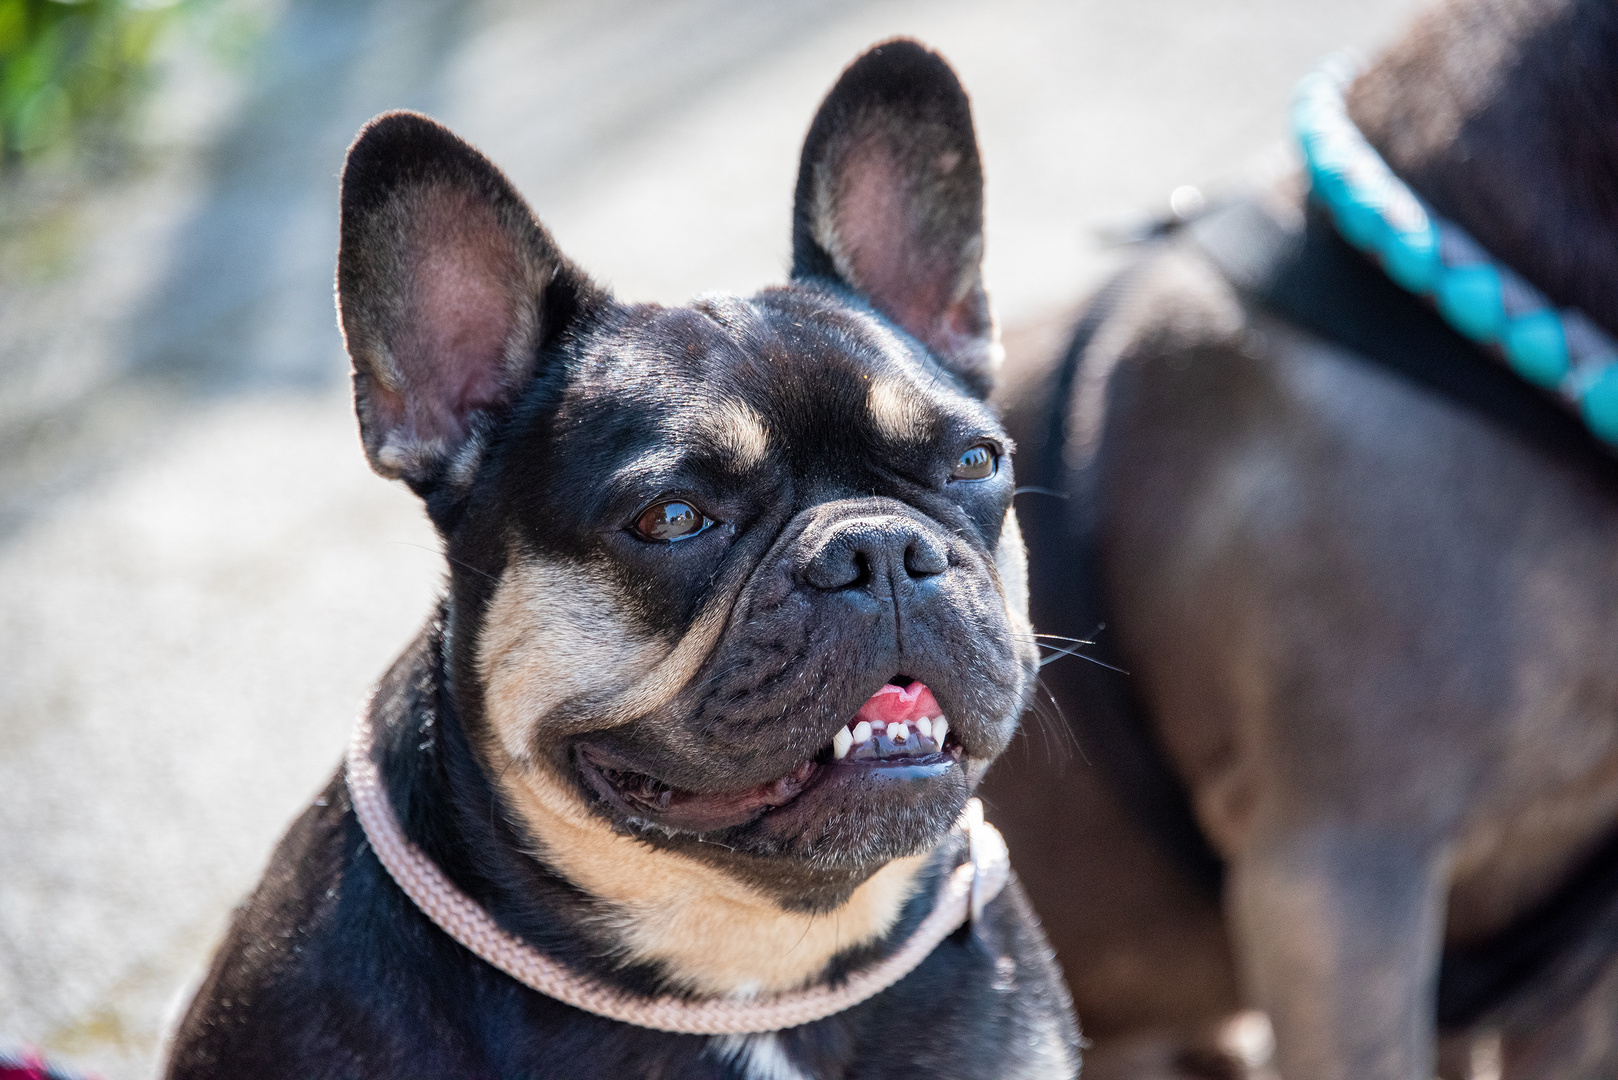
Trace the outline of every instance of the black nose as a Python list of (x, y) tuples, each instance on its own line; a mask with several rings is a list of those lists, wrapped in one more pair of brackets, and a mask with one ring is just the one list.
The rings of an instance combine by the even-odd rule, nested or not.
[(881, 592), (899, 589), (922, 579), (943, 573), (948, 565), (944, 545), (918, 524), (893, 516), (853, 518), (839, 523), (827, 533), (808, 561), (803, 576), (810, 585), (828, 591), (850, 588), (863, 588)]

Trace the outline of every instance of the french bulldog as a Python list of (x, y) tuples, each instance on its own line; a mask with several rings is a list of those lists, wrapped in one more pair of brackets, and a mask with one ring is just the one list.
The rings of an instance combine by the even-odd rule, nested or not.
[[(1388, 1080), (1613, 1077), (1618, 1061), (1618, 460), (1579, 424), (1352, 249), (1292, 181), (1184, 224), (1145, 249), (1085, 310), (1067, 348), (1009, 358), (1006, 403), (1022, 483), (1056, 491), (1019, 501), (1030, 554), (1033, 620), (1040, 630), (1098, 641), (1094, 656), (1130, 674), (1070, 660), (1044, 674), (1083, 752), (1058, 769), (1041, 753), (1009, 752), (984, 788), (1063, 962), (1090, 1038), (1089, 1077), (1280, 1075), (1288, 1080)], [(1400, 179), (1551, 298), (1618, 334), (1618, 7), (1604, 0), (1451, 0), (1431, 8), (1348, 89), (1348, 114)]]
[[(435, 121), (408, 112), (377, 117), (355, 139), (342, 174), (337, 293), (364, 449), (373, 469), (418, 493), (443, 540), (449, 584), (435, 615), (381, 681), (367, 708), (381, 784), (408, 840), (502, 929), (567, 969), (624, 994), (743, 1002), (841, 982), (898, 950), (931, 908), (939, 882), (969, 857), (954, 823), (1016, 727), (1036, 671), (1007, 435), (988, 406), (998, 341), (982, 279), (982, 171), (967, 97), (946, 62), (912, 41), (876, 46), (844, 72), (812, 121), (797, 178), (790, 282), (749, 296), (708, 294), (681, 308), (618, 301), (567, 259), (496, 167)], [(477, 957), (427, 918), (378, 863), (340, 772), (290, 829), (233, 922), (173, 1041), (168, 1077), (525, 1078), (1071, 1077), (1078, 1070), (1078, 1031), (1051, 951), (1015, 880), (890, 989), (832, 1016), (778, 1031), (727, 1035), (672, 1033), (594, 1015), (531, 989)]]

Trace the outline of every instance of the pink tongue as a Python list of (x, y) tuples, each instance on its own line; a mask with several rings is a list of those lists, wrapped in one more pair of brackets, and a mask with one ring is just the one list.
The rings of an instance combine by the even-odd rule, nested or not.
[(928, 687), (920, 682), (913, 682), (905, 687), (888, 684), (879, 689), (860, 709), (855, 718), (855, 722), (863, 720), (874, 725), (911, 721), (924, 717), (931, 718), (939, 716), (942, 712)]

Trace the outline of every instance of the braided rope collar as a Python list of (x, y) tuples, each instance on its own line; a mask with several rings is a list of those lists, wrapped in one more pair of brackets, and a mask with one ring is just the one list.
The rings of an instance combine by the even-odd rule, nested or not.
[(1406, 290), (1429, 300), (1452, 327), (1493, 354), (1524, 380), (1553, 394), (1608, 446), (1618, 448), (1618, 344), (1582, 312), (1557, 306), (1520, 276), (1491, 256), (1461, 227), (1441, 217), (1396, 176), (1348, 117), (1343, 90), (1358, 72), (1355, 62), (1335, 55), (1302, 80), (1294, 96), (1292, 120), (1315, 198), (1325, 206), (1340, 234), (1355, 247), (1377, 259), (1388, 276)]
[(829, 1017), (873, 997), (911, 973), (947, 937), (967, 921), (980, 918), (984, 906), (1000, 892), (1009, 877), (1008, 851), (998, 832), (983, 819), (980, 801), (972, 798), (957, 827), (968, 837), (970, 858), (944, 879), (929, 913), (898, 951), (836, 983), (761, 998), (692, 1000), (670, 996), (648, 997), (627, 993), (570, 970), (501, 928), (477, 903), (460, 891), (426, 855), (405, 837), (381, 783), (380, 771), (371, 755), (373, 735), (368, 708), (359, 715), (347, 753), (346, 780), (354, 810), (370, 844), (387, 872), (419, 909), (451, 937), (480, 958), (530, 988), (586, 1012), (625, 1023), (666, 1032), (708, 1035), (761, 1033), (782, 1030)]

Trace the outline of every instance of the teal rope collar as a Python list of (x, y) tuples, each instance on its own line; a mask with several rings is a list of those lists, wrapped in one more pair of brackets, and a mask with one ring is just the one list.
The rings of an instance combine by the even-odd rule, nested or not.
[(1607, 445), (1618, 448), (1618, 344), (1581, 311), (1554, 306), (1542, 293), (1487, 252), (1459, 226), (1442, 218), (1394, 174), (1348, 117), (1343, 91), (1357, 72), (1353, 62), (1334, 56), (1298, 84), (1291, 116), (1315, 199), (1326, 208), (1340, 234), (1352, 245), (1377, 259), (1386, 274), (1401, 287), (1432, 302), (1445, 321), (1508, 365), (1520, 377), (1555, 396), (1582, 418), (1587, 427)]

